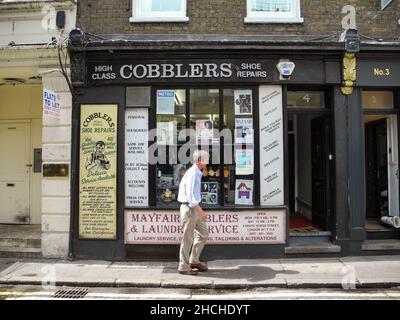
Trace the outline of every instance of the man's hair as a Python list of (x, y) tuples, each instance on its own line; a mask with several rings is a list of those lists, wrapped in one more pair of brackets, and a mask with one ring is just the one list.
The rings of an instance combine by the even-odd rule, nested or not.
[(96, 147), (99, 146), (105, 146), (105, 143), (102, 141), (97, 141), (96, 143)]
[(205, 150), (195, 150), (193, 153), (192, 159), (192, 163), (196, 164), (204, 160), (209, 160), (209, 153)]

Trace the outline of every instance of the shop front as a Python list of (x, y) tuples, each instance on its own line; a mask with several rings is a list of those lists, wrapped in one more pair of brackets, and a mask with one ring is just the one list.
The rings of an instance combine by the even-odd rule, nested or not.
[(337, 212), (339, 200), (345, 198), (347, 190), (337, 190), (338, 178), (346, 167), (337, 166), (346, 142), (340, 135), (346, 130), (346, 115), (336, 120), (338, 113), (342, 113), (341, 72), (341, 54), (316, 54), (312, 56), (258, 52), (251, 54), (184, 52), (135, 52), (126, 48), (119, 50), (102, 50), (98, 48), (84, 52), (72, 49), (74, 95), (72, 166), (73, 197), (70, 254), (76, 258), (137, 259), (176, 259), (182, 232), (180, 222), (177, 194), (180, 180), (190, 165), (190, 156), (195, 149), (204, 149), (210, 153), (210, 164), (202, 171), (202, 204), (208, 215), (209, 240), (204, 252), (205, 259), (220, 258), (279, 257), (292, 253), (310, 253), (298, 249), (300, 245), (321, 244), (315, 252), (339, 254), (342, 248), (336, 242), (340, 234)]

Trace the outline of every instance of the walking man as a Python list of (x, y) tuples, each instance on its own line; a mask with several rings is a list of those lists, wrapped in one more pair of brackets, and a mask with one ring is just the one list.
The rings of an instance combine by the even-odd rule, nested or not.
[(178, 200), (181, 204), (180, 209), (180, 215), (183, 226), (183, 239), (180, 248), (180, 258), (178, 272), (185, 275), (197, 275), (196, 269), (201, 272), (209, 270), (206, 264), (200, 262), (200, 256), (208, 237), (208, 231), (206, 223), (206, 214), (200, 206), (201, 200), (201, 187), (202, 171), (208, 163), (209, 159), (209, 154), (204, 150), (195, 150), (193, 154), (192, 167), (186, 171), (180, 183), (179, 187)]

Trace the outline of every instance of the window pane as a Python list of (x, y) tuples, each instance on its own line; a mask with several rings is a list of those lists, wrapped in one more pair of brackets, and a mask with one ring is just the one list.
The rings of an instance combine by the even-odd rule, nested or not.
[(179, 182), (189, 165), (188, 163), (183, 164), (179, 163), (177, 155), (180, 147), (185, 141), (185, 137), (181, 142), (178, 137), (181, 130), (185, 129), (186, 123), (186, 90), (182, 89), (166, 89), (164, 90), (157, 90), (156, 96), (157, 98), (157, 132), (158, 154), (158, 162), (156, 170), (157, 174), (157, 179), (156, 183), (157, 191), (156, 197), (157, 201), (157, 205), (174, 207), (179, 205), (177, 201)]
[(159, 144), (168, 145), (185, 142), (179, 140), (178, 136), (181, 130), (185, 128), (186, 124), (186, 94), (184, 89), (169, 89), (165, 90), (157, 90), (157, 136)]
[(223, 170), (224, 204), (234, 206), (254, 206), (254, 132), (253, 113), (254, 109), (253, 102), (253, 95), (251, 89), (224, 89), (223, 94), (224, 112), (223, 125), (224, 129), (229, 129), (231, 136), (229, 139), (224, 133), (224, 166)]
[(363, 91), (362, 96), (362, 102), (363, 108), (370, 109), (390, 109), (394, 107), (393, 96), (393, 92), (389, 91)]
[(219, 137), (214, 135), (214, 131), (219, 129), (219, 89), (190, 89), (190, 128), (196, 130), (196, 143), (199, 145), (219, 144)]
[(291, 12), (291, 0), (251, 0), (251, 7), (252, 11), (259, 12)]
[(147, 2), (151, 2), (151, 10), (154, 11), (163, 11), (167, 12), (180, 11), (182, 10), (181, 6), (182, 2), (181, 0), (147, 0)]
[(324, 92), (320, 91), (288, 91), (287, 97), (287, 101), (288, 107), (293, 108), (325, 108), (325, 101)]
[(220, 124), (219, 119), (219, 89), (190, 89), (190, 128), (195, 130), (196, 145), (200, 148), (208, 151), (210, 155), (209, 165), (203, 171), (202, 185), (201, 189), (202, 203), (205, 207), (214, 207), (220, 205), (220, 177), (221, 173), (220, 164), (220, 141), (218, 133)]

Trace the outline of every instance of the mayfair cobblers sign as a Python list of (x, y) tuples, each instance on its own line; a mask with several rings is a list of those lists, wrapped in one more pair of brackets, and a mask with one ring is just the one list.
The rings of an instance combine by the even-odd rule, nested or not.
[(250, 81), (261, 80), (272, 81), (274, 66), (273, 61), (263, 60), (253, 60), (249, 61), (233, 60), (215, 60), (207, 62), (196, 60), (188, 61), (168, 61), (128, 62), (104, 63), (100, 62), (88, 64), (88, 81), (92, 83), (105, 82), (129, 82), (158, 81), (158, 82), (175, 80), (180, 81), (184, 80), (197, 81), (208, 81), (212, 80), (225, 81)]
[[(243, 210), (215, 211), (211, 210), (207, 211), (207, 223), (209, 234), (208, 243), (217, 244), (284, 244), (286, 239), (286, 216), (285, 209), (261, 209), (259, 210)], [(145, 210), (127, 209), (125, 212), (125, 244), (178, 244), (182, 241), (183, 227), (180, 220), (179, 212), (158, 210)]]

